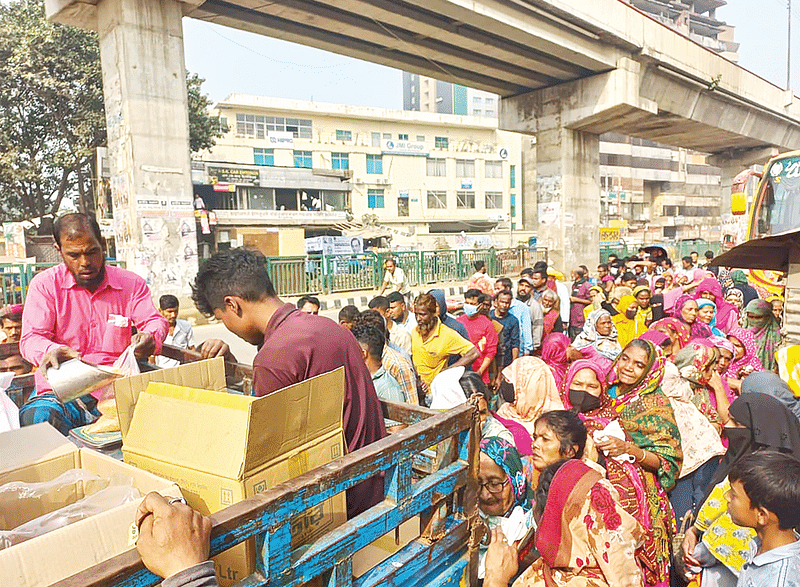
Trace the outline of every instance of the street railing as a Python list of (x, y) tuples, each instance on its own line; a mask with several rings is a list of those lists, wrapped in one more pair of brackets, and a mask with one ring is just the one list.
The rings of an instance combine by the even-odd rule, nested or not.
[[(21, 303), (23, 302), (29, 285), (34, 276), (41, 271), (57, 264), (58, 263), (19, 263), (17, 264), (0, 264), (0, 305), (7, 305)], [(106, 261), (110, 264), (118, 265), (124, 267), (124, 264), (116, 261)]]

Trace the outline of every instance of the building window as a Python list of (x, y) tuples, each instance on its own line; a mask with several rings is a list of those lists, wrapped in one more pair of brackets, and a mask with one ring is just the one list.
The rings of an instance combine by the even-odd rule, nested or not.
[(427, 176), (443, 177), (446, 176), (446, 159), (440, 158), (427, 158), (426, 163), (426, 172)]
[(262, 166), (274, 166), (274, 149), (254, 148), (254, 164)]
[(384, 189), (368, 189), (368, 207), (371, 209), (380, 208), (384, 208)]
[(416, 137), (416, 141), (419, 142), (424, 142), (425, 140), (425, 136), (423, 135), (417, 135)]
[(457, 208), (464, 209), (475, 209), (475, 193), (472, 191), (457, 191)]
[(301, 168), (312, 168), (312, 151), (300, 151), (296, 150), (293, 152), (294, 160), (294, 167)]
[(511, 217), (515, 217), (516, 215), (516, 198), (514, 193), (510, 194), (510, 213)]
[(485, 194), (485, 209), (503, 209), (503, 192), (499, 191), (486, 191)]
[[(473, 108), (475, 109), (479, 109), (479, 111), (482, 107), (482, 98), (478, 96), (474, 96), (473, 99)], [(488, 104), (488, 100), (487, 98), (487, 102)]]
[(485, 117), (492, 117), (496, 115), (495, 108), (495, 102), (494, 98), (487, 97), (485, 100)]
[(398, 212), (398, 217), (409, 217), (409, 199), (407, 195), (400, 195), (397, 200)]
[(449, 142), (448, 137), (437, 137), (439, 136), (435, 137), (435, 148), (440, 149), (448, 149)]
[(270, 131), (285, 132), (291, 132), (295, 138), (301, 138), (312, 139), (312, 120), (242, 114), (236, 114), (236, 120), (237, 124), (236, 129), (237, 136), (254, 137), (260, 139), (264, 139)]
[(473, 109), (472, 115), (475, 117), (480, 117), (482, 114), (482, 110), (480, 109)]
[(475, 177), (475, 160), (462, 160), (456, 159), (456, 177), (463, 178), (471, 178)]
[(503, 178), (503, 165), (502, 161), (485, 161), (485, 178)]
[(385, 140), (391, 140), (392, 138), (392, 137), (391, 133), (383, 133), (382, 138)]
[(345, 170), (349, 169), (349, 153), (331, 153), (332, 169), (339, 170)]
[(409, 135), (404, 133), (399, 133), (398, 136), (398, 140), (402, 140), (405, 141), (409, 140)]
[(510, 165), (509, 180), (509, 185), (512, 190), (516, 187), (516, 166), (514, 165)]
[(367, 174), (383, 174), (382, 161), (382, 155), (367, 155), (366, 160)]
[(336, 130), (336, 140), (339, 141), (348, 141), (346, 142), (352, 141), (352, 132), (348, 130)]
[(371, 146), (374, 147), (380, 147), (381, 145), (381, 133), (376, 132), (372, 132), (371, 135)]
[(427, 209), (447, 209), (446, 193), (445, 191), (427, 191)]

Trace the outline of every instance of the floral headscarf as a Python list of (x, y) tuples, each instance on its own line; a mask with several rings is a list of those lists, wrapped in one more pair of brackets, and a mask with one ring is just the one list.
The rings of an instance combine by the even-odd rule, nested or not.
[(651, 324), (650, 328), (652, 329), (665, 328), (675, 333), (678, 339), (679, 347), (682, 348), (687, 345), (691, 337), (691, 332), (689, 327), (687, 324), (676, 318), (668, 317)]
[(746, 329), (739, 327), (733, 327), (728, 336), (735, 338), (744, 346), (745, 352), (741, 358), (737, 359), (734, 357), (725, 375), (729, 378), (738, 379), (738, 372), (741, 368), (750, 366), (754, 371), (763, 371), (764, 369), (756, 353), (757, 347), (753, 333)]
[(515, 447), (505, 440), (498, 437), (491, 437), (480, 440), (480, 450), (492, 459), (506, 474), (512, 486), (515, 506), (520, 506), (527, 512), (532, 508), (534, 496), (523, 470), (521, 459)]
[(689, 326), (692, 338), (706, 338), (713, 334), (708, 325), (697, 319), (691, 324), (685, 321), (682, 315), (682, 311), (685, 305), (692, 301), (696, 303), (696, 301), (693, 296), (684, 293), (676, 302), (673, 309), (673, 317)]
[[(648, 363), (643, 374), (640, 378), (624, 396), (617, 396), (615, 403), (619, 405), (627, 404), (638, 396), (647, 395), (656, 391), (659, 387), (663, 378), (666, 361), (660, 349), (655, 346), (652, 342), (644, 340), (643, 343), (647, 345), (648, 349)], [(611, 368), (608, 379), (609, 383), (617, 383), (616, 368), (620, 358), (617, 358)]]
[(704, 373), (708, 368), (716, 359), (716, 354), (712, 346), (701, 340), (693, 340), (677, 354), (673, 362), (678, 369), (681, 377), (689, 381), (693, 387), (703, 386), (708, 383), (708, 379)]
[(732, 282), (737, 285), (746, 285), (748, 281), (745, 273), (741, 270), (733, 270), (729, 276)]
[[(780, 325), (774, 316), (771, 304), (765, 300), (755, 299), (748, 304), (745, 309), (746, 314), (744, 327), (752, 332), (756, 343), (756, 353), (765, 370), (772, 371), (776, 363), (775, 354), (781, 342)], [(752, 314), (756, 316), (755, 320), (748, 316)]]
[(621, 351), (621, 347), (618, 341), (616, 326), (612, 323), (611, 331), (609, 335), (605, 336), (598, 333), (596, 327), (597, 321), (604, 316), (612, 316), (607, 310), (601, 308), (590, 313), (585, 323), (582, 331), (575, 339), (572, 344), (575, 349), (580, 350), (591, 346), (601, 355), (609, 359), (614, 360)]
[(704, 307), (709, 306), (713, 307), (714, 310), (714, 314), (711, 321), (708, 326), (711, 330), (713, 335), (717, 336), (721, 336), (723, 334), (717, 327), (717, 305), (712, 301), (708, 299), (704, 298), (697, 298), (696, 301), (698, 306), (698, 310)]
[(741, 290), (736, 288), (732, 287), (725, 293), (725, 298), (732, 297), (736, 298), (737, 301), (736, 304), (732, 304), (737, 310), (741, 310), (744, 304), (744, 296)]
[(724, 349), (732, 354), (736, 353), (732, 343), (728, 339), (723, 336), (711, 336), (708, 340), (714, 347)]

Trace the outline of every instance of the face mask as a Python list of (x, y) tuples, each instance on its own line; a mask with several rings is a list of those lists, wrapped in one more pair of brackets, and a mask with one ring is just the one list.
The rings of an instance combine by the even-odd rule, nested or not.
[(465, 303), (463, 306), (463, 310), (465, 315), (469, 316), (473, 316), (477, 311), (477, 306), (471, 304)]
[(729, 451), (733, 451), (733, 454), (740, 454), (748, 445), (752, 439), (752, 434), (749, 428), (725, 428), (725, 433), (729, 441)]
[(582, 390), (575, 390), (569, 389), (568, 396), (570, 402), (577, 411), (581, 413), (586, 413), (594, 411), (600, 407), (600, 399)]
[(619, 269), (615, 267), (611, 267), (610, 270), (611, 275), (616, 276), (618, 275)]
[(502, 381), (499, 386), (498, 390), (501, 396), (506, 402), (513, 403), (515, 400), (515, 394), (514, 385), (511, 383), (506, 381)]

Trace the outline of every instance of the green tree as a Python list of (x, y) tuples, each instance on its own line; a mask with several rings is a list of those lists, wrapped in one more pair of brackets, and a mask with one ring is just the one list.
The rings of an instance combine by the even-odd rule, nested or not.
[[(94, 208), (95, 148), (106, 143), (106, 131), (98, 39), (95, 33), (48, 22), (45, 17), (43, 0), (14, 0), (9, 3), (0, 3), (0, 191), (0, 222), (51, 215), (57, 212), (65, 198), (73, 198), (79, 210), (89, 211)], [(219, 118), (209, 115), (210, 100), (201, 91), (202, 79), (194, 74), (187, 74), (191, 151), (196, 151), (213, 147), (215, 138), (227, 132)]]

